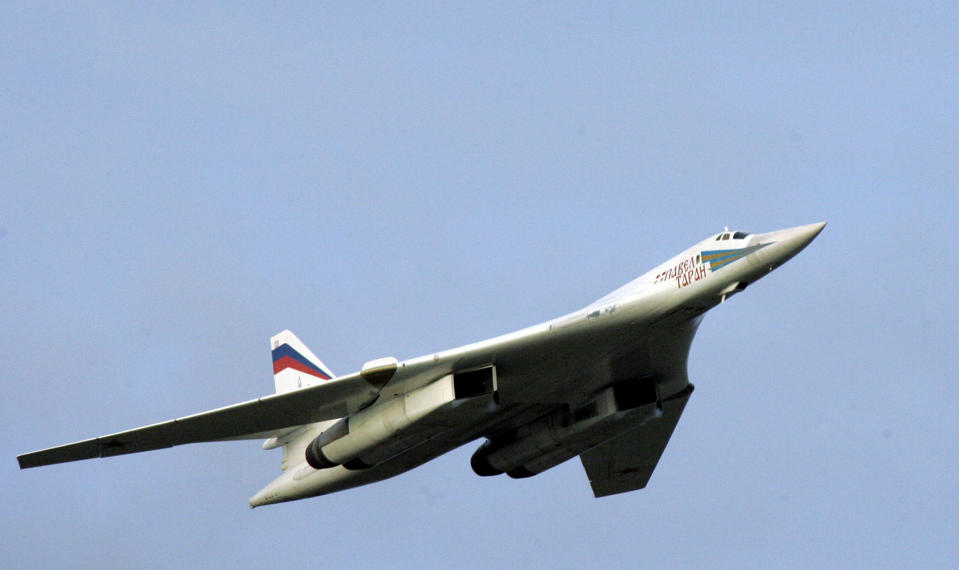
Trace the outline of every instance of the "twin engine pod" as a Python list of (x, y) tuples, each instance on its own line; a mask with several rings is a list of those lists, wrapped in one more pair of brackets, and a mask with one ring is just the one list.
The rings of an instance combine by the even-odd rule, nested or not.
[(491, 476), (505, 473), (514, 478), (530, 477), (562, 463), (615, 436), (661, 415), (662, 407), (654, 377), (644, 377), (620, 382), (601, 391), (585, 405), (574, 410), (563, 408), (522, 427), (509, 439), (496, 441), (487, 440), (472, 456), (471, 465), (475, 473), (482, 476)]
[(482, 396), (491, 396), (496, 390), (495, 366), (481, 369), (447, 375), (427, 385), (385, 402), (374, 404), (350, 416), (341, 419), (324, 431), (307, 446), (305, 453), (307, 464), (316, 469), (324, 469), (342, 465), (349, 469), (361, 469), (370, 467), (397, 455), (415, 444), (415, 438), (406, 438), (419, 427), (427, 427), (432, 415), (457, 405), (462, 401)]

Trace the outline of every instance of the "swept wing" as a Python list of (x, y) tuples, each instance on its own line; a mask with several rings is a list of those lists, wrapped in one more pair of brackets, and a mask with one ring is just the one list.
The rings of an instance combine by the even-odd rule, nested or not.
[(129, 430), (33, 452), (18, 456), (20, 469), (65, 462), (127, 454), (171, 447), (182, 444), (233, 439), (259, 438), (292, 427), (346, 416), (368, 405), (376, 399), (380, 390), (357, 373), (314, 386), (291, 392), (267, 396), (221, 408)]
[(677, 424), (693, 388), (691, 384), (685, 390), (662, 403), (662, 416), (654, 421), (650, 421), (628, 432), (595, 447), (581, 454), (580, 458), (589, 479), (595, 498), (641, 489), (646, 486)]

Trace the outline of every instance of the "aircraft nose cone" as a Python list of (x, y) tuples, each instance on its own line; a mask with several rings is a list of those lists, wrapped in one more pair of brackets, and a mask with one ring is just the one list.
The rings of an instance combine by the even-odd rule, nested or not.
[(797, 254), (816, 238), (826, 225), (825, 221), (811, 224), (784, 229), (761, 235), (759, 241), (771, 243), (771, 247), (763, 251), (770, 263), (770, 269), (777, 267)]
[(795, 238), (799, 245), (799, 249), (803, 248), (819, 235), (826, 225), (826, 222), (821, 222), (817, 223), (792, 228), (792, 231), (795, 232)]
[(782, 230), (782, 239), (784, 247), (789, 251), (790, 255), (794, 255), (803, 249), (816, 238), (826, 225), (825, 221), (817, 223), (810, 224)]
[(797, 253), (812, 241), (822, 230), (826, 224), (825, 222), (819, 222), (770, 232), (762, 235), (760, 241), (767, 242), (772, 242), (780, 245), (782, 249), (788, 250), (792, 253)]

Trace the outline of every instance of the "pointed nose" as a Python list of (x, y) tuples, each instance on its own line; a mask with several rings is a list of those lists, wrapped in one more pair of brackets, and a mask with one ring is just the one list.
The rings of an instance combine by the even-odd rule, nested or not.
[(767, 256), (771, 257), (772, 266), (781, 265), (797, 254), (816, 238), (826, 225), (826, 221), (779, 230), (760, 235), (759, 243), (770, 243), (769, 251), (764, 250)]
[(815, 239), (825, 226), (826, 222), (817, 223), (794, 227), (776, 232), (782, 234), (781, 239), (789, 249), (794, 250), (793, 254), (797, 253), (807, 246), (811, 242)]

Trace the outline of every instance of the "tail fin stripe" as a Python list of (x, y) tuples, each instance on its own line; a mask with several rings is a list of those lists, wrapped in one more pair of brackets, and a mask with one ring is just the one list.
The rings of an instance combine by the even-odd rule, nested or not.
[(309, 360), (287, 344), (283, 344), (272, 351), (274, 375), (285, 369), (290, 368), (325, 379), (331, 379), (332, 375), (330, 372), (322, 369), (311, 362)]

